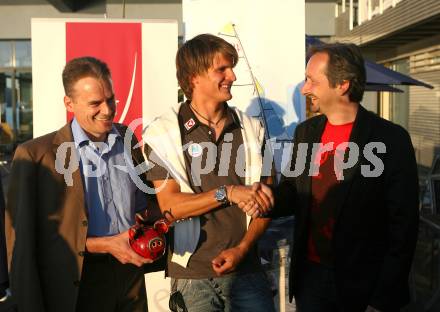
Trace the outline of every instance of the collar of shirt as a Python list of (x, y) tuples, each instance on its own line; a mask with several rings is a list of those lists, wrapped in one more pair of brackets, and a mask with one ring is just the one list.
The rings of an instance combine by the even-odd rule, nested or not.
[[(179, 116), (184, 127), (186, 135), (201, 125), (205, 125), (199, 121), (196, 115), (193, 111), (190, 106), (191, 101), (187, 101), (181, 105), (181, 108), (179, 112)], [(240, 122), (234, 111), (230, 108), (226, 102), (224, 103), (226, 110), (226, 117), (227, 119), (225, 124), (224, 129), (226, 129), (232, 125), (237, 125), (235, 126), (241, 127)]]
[[(91, 146), (94, 150), (98, 150), (99, 145), (95, 142), (91, 141), (85, 132), (81, 127), (75, 118), (73, 118), (71, 125), (72, 132), (75, 146), (78, 150), (81, 146), (87, 145)], [(113, 124), (112, 128), (107, 137), (104, 148), (100, 150), (100, 153), (106, 153), (112, 149), (117, 139), (123, 139), (119, 132)]]

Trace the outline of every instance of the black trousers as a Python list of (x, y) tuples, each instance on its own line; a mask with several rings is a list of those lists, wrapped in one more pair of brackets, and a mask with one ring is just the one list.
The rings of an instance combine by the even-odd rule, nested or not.
[(339, 312), (336, 295), (336, 288), (334, 274), (333, 270), (316, 263), (308, 261), (306, 261), (305, 269), (302, 278), (298, 287), (298, 291), (295, 297), (296, 307), (298, 312)]
[[(347, 311), (342, 309), (338, 303), (336, 291), (336, 287), (334, 270), (323, 265), (309, 261), (306, 261), (302, 277), (298, 286), (298, 290), (295, 299), (297, 312), (363, 312), (367, 309), (367, 304), (355, 311)], [(401, 309), (392, 310), (380, 311), (383, 312), (397, 312)]]
[(145, 284), (143, 269), (131, 264), (122, 264), (115, 258), (108, 254), (86, 254), (84, 260), (82, 275), (79, 287), (79, 292), (76, 310), (78, 312), (94, 312), (98, 311), (115, 312), (143, 312), (147, 311), (147, 304)]

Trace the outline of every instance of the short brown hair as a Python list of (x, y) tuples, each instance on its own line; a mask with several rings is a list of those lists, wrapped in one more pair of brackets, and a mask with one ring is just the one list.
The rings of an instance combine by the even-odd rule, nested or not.
[(363, 56), (358, 46), (354, 44), (336, 43), (324, 44), (311, 47), (308, 52), (308, 58), (317, 53), (326, 53), (329, 57), (327, 65), (326, 74), (331, 87), (336, 87), (337, 84), (341, 84), (345, 80), (349, 81), (350, 85), (347, 91), (350, 101), (355, 102), (359, 102), (362, 100), (366, 82), (366, 74)]
[(201, 34), (186, 42), (178, 51), (176, 57), (176, 66), (177, 70), (176, 74), (179, 84), (185, 95), (188, 99), (192, 98), (193, 87), (191, 81), (194, 76), (204, 73), (213, 65), (214, 58), (218, 52), (220, 53), (226, 58), (232, 61), (234, 67), (238, 61), (238, 54), (235, 48), (229, 43), (223, 39), (210, 34)]
[(62, 75), (63, 84), (66, 96), (72, 96), (73, 87), (77, 81), (83, 78), (87, 77), (91, 77), (95, 78), (99, 80), (104, 80), (111, 81), (111, 74), (107, 64), (96, 58), (88, 56), (89, 57), (82, 57), (73, 59), (68, 62), (65, 66)]

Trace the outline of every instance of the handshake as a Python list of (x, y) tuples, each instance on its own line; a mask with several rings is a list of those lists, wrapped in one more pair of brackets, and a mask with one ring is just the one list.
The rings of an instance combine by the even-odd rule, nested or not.
[(229, 201), (238, 205), (238, 207), (244, 211), (247, 215), (253, 218), (263, 217), (273, 208), (274, 204), (274, 198), (273, 193), (270, 187), (264, 184), (259, 182), (255, 182), (252, 186), (231, 185), (227, 187), (227, 196)]

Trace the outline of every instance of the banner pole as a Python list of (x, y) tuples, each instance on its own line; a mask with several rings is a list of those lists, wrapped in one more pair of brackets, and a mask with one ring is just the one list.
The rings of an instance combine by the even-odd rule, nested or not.
[(285, 282), (286, 270), (285, 272), (286, 260), (286, 251), (284, 246), (279, 246), (278, 250), (279, 252), (279, 268), (280, 266), (279, 272), (280, 276), (279, 277), (279, 311), (281, 312), (285, 312), (286, 310), (286, 305), (285, 301), (286, 299)]

